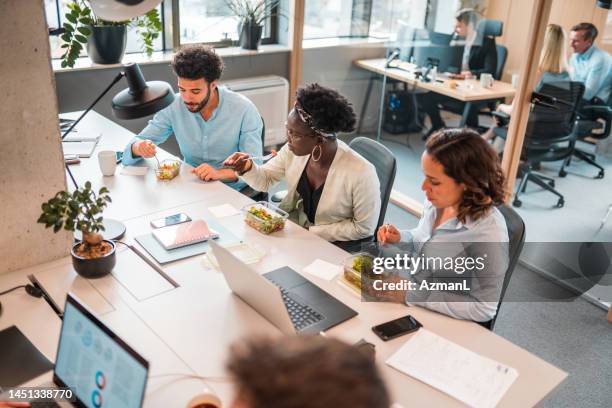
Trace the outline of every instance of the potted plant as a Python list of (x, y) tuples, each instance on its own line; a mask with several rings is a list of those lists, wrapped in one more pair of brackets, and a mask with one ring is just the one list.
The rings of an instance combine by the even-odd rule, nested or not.
[(63, 228), (69, 231), (80, 231), (83, 239), (74, 244), (71, 250), (72, 261), (75, 271), (80, 275), (87, 278), (95, 278), (107, 275), (114, 268), (116, 261), (116, 249), (114, 241), (104, 240), (99, 232), (104, 230), (102, 212), (111, 200), (107, 187), (102, 187), (97, 194), (92, 190), (89, 180), (83, 188), (79, 188), (72, 193), (61, 191), (41, 206), (42, 212), (37, 222), (44, 224), (46, 228), (52, 227), (55, 233)]
[(275, 15), (275, 9), (280, 5), (280, 0), (224, 0), (227, 5), (239, 20), (238, 30), (239, 34), (239, 44), (244, 49), (257, 50), (261, 42), (264, 20), (269, 17)]
[(127, 39), (127, 28), (132, 27), (136, 29), (139, 35), (142, 49), (150, 57), (153, 51), (153, 43), (159, 36), (162, 29), (162, 25), (158, 11), (154, 8), (144, 15), (122, 22), (110, 22), (97, 18), (89, 6), (88, 0), (74, 0), (68, 6), (70, 11), (65, 14), (66, 21), (63, 25), (64, 33), (60, 36), (64, 43), (61, 47), (65, 50), (61, 58), (61, 67), (73, 67), (83, 48), (86, 44), (89, 58), (95, 63), (106, 64), (120, 63), (124, 55)]

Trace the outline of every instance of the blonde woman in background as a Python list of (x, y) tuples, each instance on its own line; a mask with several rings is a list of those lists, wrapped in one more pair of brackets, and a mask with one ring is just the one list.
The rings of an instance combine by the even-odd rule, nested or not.
[[(551, 83), (571, 80), (570, 79), (568, 68), (566, 45), (566, 36), (562, 27), (555, 24), (549, 24), (546, 30), (543, 47), (537, 72), (540, 79), (535, 89), (537, 93), (545, 83)], [(496, 110), (511, 116), (514, 103), (510, 104), (499, 104)], [(482, 136), (488, 140), (495, 138), (493, 126)]]

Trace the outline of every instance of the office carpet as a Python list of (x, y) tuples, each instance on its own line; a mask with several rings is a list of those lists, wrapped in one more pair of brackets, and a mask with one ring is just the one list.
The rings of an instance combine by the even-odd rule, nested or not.
[[(612, 407), (612, 393), (610, 389), (612, 374), (612, 324), (607, 322), (606, 311), (567, 291), (568, 301), (547, 302), (532, 289), (547, 282), (544, 278), (522, 266), (517, 266), (508, 288), (507, 299), (521, 299), (528, 296), (534, 300), (527, 302), (507, 302), (502, 306), (495, 328), (495, 332), (570, 374), (568, 378), (541, 403), (541, 407)], [(607, 176), (603, 179), (590, 178), (596, 174), (595, 169), (576, 159), (569, 168), (567, 178), (556, 177), (559, 164), (544, 164), (541, 172), (555, 176), (558, 190), (565, 195), (566, 204), (564, 208), (558, 209), (552, 207), (556, 202), (555, 196), (531, 184), (523, 199), (523, 207), (516, 209), (525, 221), (528, 241), (612, 241), (612, 215), (603, 229), (595, 234), (608, 206), (612, 201), (612, 160), (598, 156), (598, 161), (606, 166)], [(383, 132), (382, 141), (396, 156), (398, 161), (398, 174), (393, 188), (412, 197), (423, 199), (424, 195), (420, 188), (422, 177), (420, 158), (425, 146), (419, 134), (392, 135)], [(417, 224), (416, 218), (391, 204), (385, 219), (401, 228), (410, 228)], [(374, 138), (374, 133), (364, 135)], [(342, 138), (348, 142), (352, 137)]]

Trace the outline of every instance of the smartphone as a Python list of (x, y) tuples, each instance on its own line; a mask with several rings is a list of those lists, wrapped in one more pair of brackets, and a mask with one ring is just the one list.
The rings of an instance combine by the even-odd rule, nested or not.
[(411, 332), (418, 330), (422, 326), (415, 318), (409, 315), (372, 327), (375, 334), (383, 340), (387, 341)]
[(74, 154), (65, 154), (64, 156), (65, 164), (76, 164), (80, 163), (80, 159), (78, 155)]
[(123, 152), (121, 151), (117, 151), (115, 152), (116, 154), (116, 162), (117, 164), (121, 163), (123, 156)]
[(187, 222), (192, 220), (189, 216), (183, 213), (178, 213), (180, 214), (175, 214), (167, 217), (151, 221), (151, 226), (154, 228), (160, 228), (173, 225)]

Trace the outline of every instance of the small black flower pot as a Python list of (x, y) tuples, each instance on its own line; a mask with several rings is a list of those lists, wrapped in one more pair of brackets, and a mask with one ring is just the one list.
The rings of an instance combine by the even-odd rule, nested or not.
[(113, 64), (120, 63), (125, 53), (127, 38), (127, 26), (90, 26), (91, 33), (88, 39), (87, 46), (88, 57), (95, 63), (102, 64)]
[(257, 50), (261, 42), (262, 37), (263, 27), (259, 25), (252, 23), (241, 24), (240, 30), (239, 43), (241, 48), (249, 50)]
[(112, 250), (108, 253), (101, 257), (92, 259), (83, 258), (75, 254), (76, 247), (82, 243), (80, 242), (75, 243), (71, 249), (72, 263), (75, 270), (82, 277), (90, 279), (103, 277), (109, 274), (116, 264), (116, 246), (114, 242), (107, 240), (103, 240), (112, 246)]

